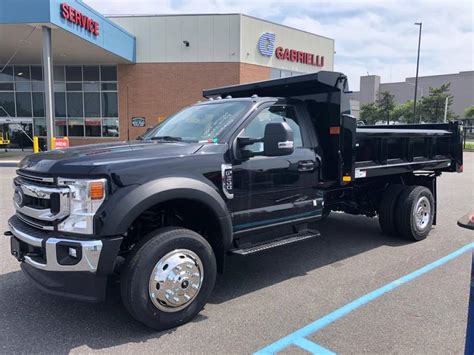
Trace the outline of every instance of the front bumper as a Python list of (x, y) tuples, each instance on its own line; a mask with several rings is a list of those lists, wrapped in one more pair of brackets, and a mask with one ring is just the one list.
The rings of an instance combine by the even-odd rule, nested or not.
[(40, 288), (48, 292), (80, 300), (96, 302), (104, 299), (107, 280), (107, 276), (113, 272), (116, 259), (123, 237), (117, 237), (98, 239), (69, 238), (48, 233), (29, 226), (14, 215), (8, 222), (11, 233), (12, 254), (22, 262), (22, 269)]

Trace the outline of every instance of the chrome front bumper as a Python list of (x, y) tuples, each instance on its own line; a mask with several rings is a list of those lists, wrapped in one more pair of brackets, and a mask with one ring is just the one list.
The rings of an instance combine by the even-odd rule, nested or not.
[[(37, 269), (48, 271), (73, 272), (84, 271), (96, 273), (101, 255), (103, 244), (101, 240), (75, 240), (52, 237), (47, 238), (43, 237), (34, 236), (30, 232), (31, 228), (22, 228), (20, 222), (19, 223), (12, 218), (8, 223), (11, 232), (17, 239), (26, 244), (43, 250), (44, 254), (44, 263), (28, 255), (24, 255), (23, 260), (26, 263)], [(58, 247), (62, 244), (72, 244), (76, 250), (76, 254), (78, 259), (77, 263), (69, 265), (60, 264), (58, 260)]]

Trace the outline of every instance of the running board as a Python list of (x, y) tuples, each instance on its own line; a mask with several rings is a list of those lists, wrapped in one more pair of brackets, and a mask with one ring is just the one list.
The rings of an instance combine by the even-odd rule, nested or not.
[(240, 249), (233, 249), (228, 252), (244, 256), (260, 252), (269, 249), (297, 242), (316, 237), (320, 236), (320, 232), (313, 230), (306, 230), (301, 232), (268, 242), (264, 243), (260, 243), (246, 248)]

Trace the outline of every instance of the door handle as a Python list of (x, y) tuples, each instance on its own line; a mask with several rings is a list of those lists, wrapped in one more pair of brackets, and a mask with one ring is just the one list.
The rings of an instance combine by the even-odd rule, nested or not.
[(315, 165), (314, 161), (301, 161), (299, 162), (298, 163), (298, 171), (312, 171), (315, 169)]

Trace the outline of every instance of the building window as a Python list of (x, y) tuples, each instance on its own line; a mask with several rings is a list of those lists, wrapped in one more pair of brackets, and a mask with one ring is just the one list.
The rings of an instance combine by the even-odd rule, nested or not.
[(72, 118), (68, 119), (68, 135), (74, 137), (83, 137), (84, 135), (84, 119), (82, 118), (75, 118), (71, 119)]
[(104, 119), (103, 122), (102, 133), (104, 137), (118, 137), (119, 135), (119, 122), (118, 118), (114, 118), (116, 119)]
[(67, 82), (74, 81), (82, 81), (82, 67), (80, 66), (66, 66), (66, 80)]
[(65, 118), (55, 118), (55, 135), (58, 136), (68, 136), (67, 130), (67, 126), (66, 124), (67, 122)]
[(0, 82), (13, 82), (13, 68), (12, 66), (8, 66), (1, 72), (0, 73)]
[(1, 92), (0, 90), (0, 117), (16, 117), (15, 110), (14, 92), (13, 91), (9, 92)]
[(97, 81), (97, 83), (100, 79), (99, 68), (99, 66), (85, 66), (84, 65), (83, 70), (84, 81)]
[(55, 65), (53, 71), (53, 79), (56, 83), (57, 81), (61, 82), (64, 82), (65, 80), (64, 66), (60, 65)]
[(14, 69), (15, 77), (15, 81), (19, 82), (22, 81), (29, 81), (30, 79), (30, 71), (29, 66), (16, 66), (15, 64)]
[(38, 136), (45, 136), (47, 135), (46, 126), (46, 119), (44, 118), (34, 118), (34, 134)]
[[(117, 82), (117, 67), (113, 65), (55, 65), (53, 69), (53, 78), (55, 125), (55, 136), (94, 137), (118, 137), (119, 131)], [(41, 65), (9, 65), (0, 74), (0, 117), (18, 117), (25, 118), (25, 123), (33, 126), (33, 134), (39, 136), (46, 136), (46, 130), (44, 84), (44, 78)]]
[(101, 135), (101, 119), (87, 118), (85, 120), (85, 130), (86, 136), (93, 137), (100, 137)]
[(92, 117), (94, 118), (101, 117), (100, 102), (100, 94), (98, 93), (90, 92), (85, 92), (84, 95), (84, 99), (85, 117)]
[(117, 94), (116, 92), (102, 92), (102, 116), (105, 117), (117, 117), (118, 115)]
[(45, 117), (44, 100), (44, 94), (40, 92), (34, 92), (33, 94), (32, 92), (33, 104), (33, 116), (36, 117)]
[(31, 80), (34, 81), (43, 81), (42, 68), (41, 66), (31, 66)]
[(117, 81), (117, 70), (116, 66), (106, 65), (102, 65), (101, 68), (101, 81)]
[(16, 95), (16, 107), (17, 117), (32, 117), (32, 110), (31, 93), (29, 92), (17, 92)]
[(65, 93), (61, 92), (57, 92), (54, 94), (55, 112), (55, 117), (58, 118), (66, 117), (66, 112), (65, 97)]
[(75, 117), (83, 117), (83, 94), (81, 93), (69, 93), (69, 91), (66, 95), (66, 100), (67, 116), (68, 118)]

